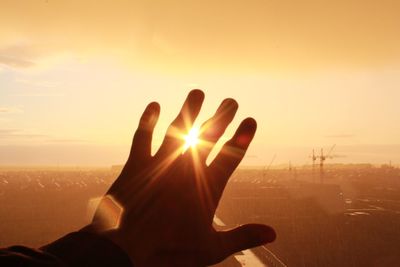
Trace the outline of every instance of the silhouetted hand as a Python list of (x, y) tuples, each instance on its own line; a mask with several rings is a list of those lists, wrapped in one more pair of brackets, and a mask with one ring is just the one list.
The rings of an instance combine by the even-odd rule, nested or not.
[(199, 112), (204, 98), (203, 91), (193, 90), (189, 94), (179, 114), (169, 127), (165, 138), (157, 153), (151, 156), (151, 143), (153, 131), (160, 112), (159, 104), (154, 102), (148, 105), (142, 116), (137, 130), (134, 136), (130, 156), (122, 172), (99, 205), (92, 223), (85, 230), (100, 234), (110, 239), (122, 248), (130, 257), (135, 267), (148, 266), (203, 266), (217, 263), (233, 253), (249, 248), (271, 242), (275, 239), (275, 232), (268, 226), (253, 224), (245, 225), (229, 231), (217, 232), (212, 225), (214, 214), (227, 181), (242, 159), (256, 131), (256, 121), (249, 117), (241, 123), (233, 137), (225, 145), (209, 166), (206, 165), (206, 160), (213, 146), (224, 132), (226, 128), (233, 119), (238, 107), (236, 101), (232, 99), (224, 100), (213, 117), (202, 125), (199, 137), (201, 143), (183, 152), (184, 139), (181, 137), (188, 132)]

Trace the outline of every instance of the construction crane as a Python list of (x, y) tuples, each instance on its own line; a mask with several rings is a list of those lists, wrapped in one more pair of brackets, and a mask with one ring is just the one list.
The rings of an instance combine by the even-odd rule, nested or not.
[(331, 159), (337, 157), (336, 155), (332, 155), (332, 153), (336, 146), (336, 144), (334, 144), (330, 149), (328, 153), (329, 154), (324, 154), (324, 150), (325, 149), (321, 148), (320, 155), (316, 155), (315, 152), (315, 150), (313, 148), (312, 156), (309, 157), (312, 159), (313, 165), (312, 164), (313, 171), (313, 175), (314, 177), (315, 165), (316, 161), (319, 160), (320, 172), (320, 177), (321, 183), (323, 182), (324, 166), (325, 162), (327, 159)]
[(266, 180), (266, 175), (272, 165), (275, 160), (277, 156), (277, 154), (274, 154), (268, 166), (264, 166), (263, 171), (263, 180), (264, 184)]
[(324, 161), (325, 163), (326, 159), (330, 158), (331, 159), (335, 157), (331, 155), (333, 151), (336, 146), (336, 144), (334, 144), (329, 151), (327, 155), (324, 155), (324, 151), (322, 147), (321, 149), (321, 153), (318, 157), (320, 161), (320, 169), (322, 172), (324, 165)]
[(313, 182), (315, 182), (315, 168), (316, 162), (318, 158), (315, 153), (315, 149), (313, 149), (312, 152), (312, 154), (308, 157), (311, 158), (312, 162), (312, 174)]
[(318, 158), (315, 153), (315, 149), (312, 150), (312, 155), (311, 155), (308, 157), (312, 159), (312, 168), (314, 172), (315, 166), (315, 164)]

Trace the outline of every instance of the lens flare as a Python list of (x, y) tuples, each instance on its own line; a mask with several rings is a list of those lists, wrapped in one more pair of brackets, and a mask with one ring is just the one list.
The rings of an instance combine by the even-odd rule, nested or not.
[(197, 127), (193, 127), (188, 133), (188, 134), (184, 136), (185, 143), (183, 148), (184, 150), (184, 151), (191, 147), (192, 148), (193, 148), (199, 143), (199, 139), (200, 129)]

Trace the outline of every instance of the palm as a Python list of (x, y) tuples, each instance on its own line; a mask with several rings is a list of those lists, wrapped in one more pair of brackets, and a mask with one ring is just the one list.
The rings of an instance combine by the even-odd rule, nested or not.
[[(184, 141), (181, 135), (189, 130), (200, 109), (204, 97), (201, 91), (195, 90), (190, 93), (179, 114), (168, 130), (165, 140), (155, 155), (151, 155), (151, 137), (159, 112), (159, 104), (152, 103), (146, 108), (133, 141), (131, 154), (120, 176), (107, 193), (124, 208), (118, 228), (105, 233), (113, 240), (129, 253), (135, 266), (203, 266), (218, 262), (237, 251), (261, 244), (274, 239), (274, 233), (271, 228), (259, 225), (249, 225), (226, 232), (216, 232), (212, 226), (213, 217), (224, 188), (229, 177), (241, 160), (255, 132), (256, 126), (254, 119), (247, 119), (242, 122), (233, 138), (225, 144), (220, 153), (208, 167), (205, 162), (213, 146), (223, 133), (225, 129), (232, 120), (237, 110), (237, 103), (231, 99), (225, 100), (212, 118), (202, 125), (199, 138), (201, 142), (198, 146), (182, 151)], [(93, 222), (101, 221), (104, 216), (100, 205)], [(123, 233), (124, 240), (120, 239)]]

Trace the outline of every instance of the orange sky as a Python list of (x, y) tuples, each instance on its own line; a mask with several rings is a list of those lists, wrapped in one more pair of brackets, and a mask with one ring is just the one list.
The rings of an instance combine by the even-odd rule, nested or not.
[(0, 164), (109, 164), (122, 162), (127, 152), (131, 136), (139, 116), (148, 101), (157, 100), (162, 104), (162, 113), (155, 137), (155, 147), (161, 142), (163, 131), (175, 114), (189, 89), (198, 86), (206, 91), (206, 102), (201, 118), (209, 116), (224, 97), (235, 97), (241, 105), (236, 119), (227, 134), (231, 133), (240, 120), (247, 116), (254, 116), (259, 121), (259, 131), (244, 163), (262, 165), (276, 153), (278, 163), (292, 161), (299, 164), (307, 163), (310, 149), (337, 144), (338, 153), (347, 154), (340, 162), (400, 162), (400, 125), (398, 100), (400, 96), (400, 1), (231, 1), (2, 1), (0, 15), (0, 146)]

